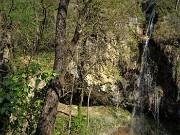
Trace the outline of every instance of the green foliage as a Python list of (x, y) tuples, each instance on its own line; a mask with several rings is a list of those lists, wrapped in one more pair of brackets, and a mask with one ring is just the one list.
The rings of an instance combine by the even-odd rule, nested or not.
[(55, 125), (55, 130), (54, 135), (68, 135), (68, 122), (69, 118), (66, 116), (60, 116), (62, 117), (57, 117)]
[[(130, 116), (131, 115), (128, 111), (121, 108), (111, 107), (105, 106), (107, 107), (101, 106), (93, 106), (89, 111), (90, 117), (89, 122), (89, 126), (87, 126), (87, 118), (86, 114), (87, 112), (86, 107), (82, 107), (82, 111), (81, 114), (76, 116), (72, 117), (72, 121), (71, 134), (74, 135), (97, 135), (105, 133), (111, 131), (116, 127), (121, 125), (124, 126), (128, 126), (127, 120)], [(69, 117), (67, 116), (61, 115), (57, 117), (55, 128), (55, 135), (68, 135), (68, 127)], [(72, 111), (78, 111), (74, 107)], [(64, 108), (63, 108), (63, 109), (67, 110)]]
[[(90, 134), (87, 127), (87, 117), (81, 114), (72, 118), (71, 129), (71, 134), (74, 135), (88, 135)], [(68, 129), (69, 117), (65, 116), (60, 116), (62, 117), (58, 117), (56, 121), (55, 128), (55, 135), (68, 135)]]
[(178, 39), (179, 35), (180, 27), (179, 28), (180, 24), (179, 22), (180, 18), (180, 5), (176, 2), (178, 1), (173, 0), (169, 1), (170, 0), (163, 0), (158, 3), (156, 7), (156, 11), (158, 16), (158, 21), (156, 25), (158, 26), (158, 28), (155, 32), (154, 36), (156, 40), (162, 41), (165, 40), (165, 41), (170, 39)]
[(72, 121), (72, 126), (71, 130), (73, 134), (77, 134), (88, 135), (87, 122), (87, 116), (82, 116), (84, 115), (80, 114), (79, 115), (73, 118)]
[[(138, 19), (138, 23), (142, 23), (146, 20), (145, 19), (142, 12), (140, 2), (139, 4), (137, 3), (133, 0), (95, 0), (95, 2), (99, 3), (96, 8), (100, 10), (96, 10), (96, 16), (99, 16), (98, 19), (97, 24), (95, 24), (101, 28), (97, 28), (99, 29), (103, 29), (105, 31), (109, 31), (113, 32), (116, 36), (121, 38), (125, 36), (127, 33), (126, 28), (127, 30), (126, 26), (129, 22), (129, 18), (136, 18)], [(94, 13), (94, 10), (91, 11)], [(97, 21), (97, 17), (96, 18)]]
[[(28, 71), (23, 70), (13, 75), (12, 75), (3, 81), (2, 86), (0, 90), (0, 101), (1, 107), (0, 114), (2, 115), (6, 115), (10, 116), (9, 129), (10, 131), (14, 130), (14, 132), (19, 133), (17, 132), (21, 133), (23, 131), (21, 130), (26, 130), (27, 133), (30, 134), (34, 133), (39, 117), (46, 91), (42, 89), (34, 88), (31, 86), (29, 81), (31, 78), (35, 78), (35, 82), (37, 86), (41, 81), (45, 81), (45, 82), (47, 86), (50, 82), (57, 74), (54, 72), (46, 70), (42, 72), (41, 71), (41, 67), (39, 64), (35, 63), (30, 63), (28, 69)], [(27, 122), (27, 127), (22, 127), (26, 124)]]
[(37, 37), (39, 37), (40, 43), (39, 41), (40, 47), (40, 49), (47, 50), (51, 50), (54, 46), (55, 25), (56, 19), (56, 14), (59, 0), (49, 1), (51, 0), (42, 0), (44, 1), (36, 0), (12, 0), (14, 1), (8, 0), (0, 0), (0, 11), (3, 15), (4, 21), (3, 27), (5, 28), (9, 27), (10, 24), (11, 26), (11, 33), (13, 36), (14, 50), (27, 53), (34, 51), (35, 51), (36, 47), (35, 45), (36, 43)]

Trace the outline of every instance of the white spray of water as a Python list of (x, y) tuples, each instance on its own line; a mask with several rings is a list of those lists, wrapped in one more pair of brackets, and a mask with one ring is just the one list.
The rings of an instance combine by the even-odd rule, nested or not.
[(155, 72), (157, 71), (156, 66), (153, 61), (150, 57), (149, 42), (151, 38), (153, 32), (155, 15), (155, 11), (154, 9), (151, 13), (149, 21), (149, 24), (146, 32), (147, 40), (146, 40), (142, 56), (141, 68), (140, 73), (138, 80), (138, 89), (135, 94), (135, 99), (136, 101), (135, 106), (133, 110), (132, 117), (134, 117), (136, 113), (142, 113), (146, 106), (148, 105), (149, 111), (151, 111), (159, 124), (159, 109), (161, 98), (163, 94), (162, 90), (156, 86), (155, 82), (156, 78)]
[[(146, 37), (147, 37), (144, 47), (142, 58), (140, 73), (138, 80), (138, 89), (135, 94), (135, 101), (136, 101), (135, 105), (133, 109), (131, 123), (131, 130), (133, 135), (136, 134), (149, 135), (155, 134), (159, 135), (161, 134), (165, 135), (169, 135), (169, 133), (162, 126), (159, 121), (159, 114), (161, 98), (163, 96), (163, 92), (161, 88), (157, 86), (156, 85), (156, 78), (157, 68), (155, 63), (151, 59), (150, 55), (149, 42), (151, 38), (153, 32), (154, 26), (155, 13), (155, 9), (153, 9), (150, 16), (149, 23), (146, 33)], [(149, 110), (153, 115), (158, 125), (154, 130), (150, 125), (150, 122), (148, 125), (148, 121), (143, 111), (147, 106)], [(138, 117), (135, 117), (137, 113)]]

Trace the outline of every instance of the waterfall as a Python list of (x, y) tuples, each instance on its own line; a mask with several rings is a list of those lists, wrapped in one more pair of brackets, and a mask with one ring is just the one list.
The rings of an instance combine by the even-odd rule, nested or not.
[(155, 73), (157, 69), (156, 68), (154, 63), (151, 59), (150, 56), (150, 52), (148, 44), (149, 44), (149, 41), (152, 35), (154, 26), (155, 11), (154, 8), (150, 15), (149, 24), (146, 32), (146, 36), (148, 37), (145, 43), (145, 44), (142, 57), (141, 67), (139, 79), (138, 88), (139, 93), (137, 99), (138, 104), (140, 108), (140, 111), (144, 111), (143, 110), (146, 105), (148, 105), (149, 109), (153, 114), (155, 118), (159, 121), (159, 108), (161, 97), (161, 93), (160, 89), (156, 89), (155, 86), (156, 85), (155, 82), (156, 78)]
[(148, 27), (146, 33), (147, 38), (148, 37), (145, 43), (145, 47), (147, 47), (148, 44), (153, 32), (154, 24), (155, 13), (155, 9), (153, 9), (152, 13), (151, 13)]
[[(148, 9), (148, 13), (150, 13), (148, 20), (148, 24), (146, 34), (146, 40), (143, 47), (143, 52), (141, 58), (141, 62), (140, 73), (138, 77), (138, 88), (135, 92), (135, 101), (133, 110), (132, 114), (131, 125), (131, 134), (144, 135), (161, 135), (161, 134), (165, 135), (169, 135), (172, 134), (168, 131), (168, 127), (164, 127), (162, 120), (160, 123), (159, 118), (160, 112), (159, 114), (161, 99), (163, 95), (163, 91), (161, 87), (156, 84), (157, 80), (157, 76), (158, 70), (155, 58), (153, 57), (156, 55), (153, 51), (152, 41), (151, 39), (154, 28), (155, 18), (156, 13), (155, 9), (151, 9), (154, 7), (150, 8), (151, 12)], [(178, 98), (179, 100), (180, 96), (177, 96), (177, 100)], [(155, 116), (153, 117), (148, 117), (150, 116)], [(159, 70), (161, 69), (160, 67)]]
[[(155, 11), (154, 9), (151, 13), (149, 21), (149, 24), (147, 28), (146, 34), (147, 38), (145, 42), (144, 50), (143, 50), (141, 66), (140, 74), (138, 80), (138, 91), (137, 91), (135, 96), (136, 104), (134, 108), (133, 115), (134, 116), (137, 111), (138, 111), (142, 112), (144, 109), (144, 107), (148, 105), (149, 106), (149, 110), (153, 111), (153, 112), (158, 118), (159, 114), (159, 105), (160, 101), (159, 99), (158, 92), (155, 91), (155, 74), (154, 76), (155, 65), (151, 59), (150, 58), (150, 52), (149, 47), (148, 45), (153, 32), (154, 22), (155, 15)], [(154, 104), (154, 108), (153, 106)]]
[[(153, 9), (150, 15), (147, 29), (146, 34), (147, 39), (146, 39), (143, 52), (142, 57), (141, 65), (140, 74), (138, 78), (138, 88), (135, 94), (135, 104), (133, 109), (131, 125), (133, 132), (143, 134), (163, 134), (161, 133), (165, 134), (165, 133), (161, 131), (165, 129), (160, 129), (159, 118), (159, 109), (161, 98), (163, 94), (162, 90), (156, 86), (156, 78), (157, 68), (155, 62), (151, 59), (150, 48), (149, 42), (151, 38), (153, 32), (154, 26), (155, 13), (155, 9)], [(153, 132), (155, 133), (152, 133), (152, 128), (151, 130), (146, 120), (145, 115), (143, 112), (145, 109), (153, 115), (158, 125), (156, 131)], [(139, 118), (135, 117), (137, 114)]]
[(138, 78), (138, 89), (135, 94), (135, 100), (136, 102), (133, 111), (132, 115), (134, 118), (135, 114), (144, 115), (142, 111), (147, 110), (152, 113), (154, 117), (157, 121), (159, 124), (159, 109), (161, 98), (163, 94), (162, 90), (156, 86), (156, 79), (157, 67), (155, 63), (151, 58), (149, 41), (150, 41), (154, 28), (155, 10), (156, 9), (153, 9), (150, 15), (147, 29), (146, 34), (147, 39), (146, 39), (143, 51), (141, 65), (140, 74)]

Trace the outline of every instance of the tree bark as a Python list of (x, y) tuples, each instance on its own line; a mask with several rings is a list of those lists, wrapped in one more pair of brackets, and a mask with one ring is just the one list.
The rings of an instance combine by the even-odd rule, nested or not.
[(66, 21), (67, 11), (69, 3), (70, 0), (60, 0), (57, 17), (56, 28), (56, 36), (55, 43), (56, 41), (55, 50), (55, 55), (54, 70), (60, 75), (52, 81), (47, 91), (46, 97), (44, 103), (43, 109), (41, 114), (36, 132), (36, 135), (52, 135), (54, 130), (54, 128), (57, 112), (57, 108), (61, 91), (62, 90), (63, 78), (66, 68), (68, 59), (67, 54), (68, 48), (66, 36)]
[[(5, 29), (6, 21), (3, 16), (5, 16), (5, 15), (0, 9), (0, 85), (2, 85), (3, 80), (7, 77), (10, 71), (10, 64), (9, 64), (11, 57), (10, 59), (11, 53), (11, 46), (12, 48), (11, 41), (11, 33), (7, 31), (9, 30), (7, 29)], [(3, 113), (5, 114), (0, 114), (0, 134), (2, 135), (6, 134), (6, 130), (9, 120), (9, 114), (7, 114)], [(2, 107), (3, 106), (7, 103), (9, 103), (9, 101), (5, 99), (4, 99), (2, 103), (0, 103), (0, 111)]]
[[(79, 8), (78, 11), (78, 19), (76, 23), (76, 26), (73, 38), (71, 42), (74, 44), (77, 44), (78, 41), (82, 32), (82, 30), (83, 20), (84, 20), (88, 10), (91, 2), (93, 1), (91, 0), (86, 1), (88, 2), (84, 2), (84, 7), (80, 10)], [(81, 3), (77, 0), (77, 4), (79, 7), (79, 3)]]
[[(10, 64), (9, 64), (11, 52), (11, 34), (8, 32), (4, 32), (2, 33), (0, 33), (0, 35), (2, 34), (2, 36), (0, 36), (0, 78), (0, 82), (4, 82), (3, 81), (8, 75), (10, 71)], [(0, 134), (3, 135), (6, 133), (6, 129), (9, 121), (9, 114), (7, 114), (3, 113), (5, 114), (0, 114)], [(1, 107), (5, 105), (6, 103), (10, 103), (10, 101), (5, 99), (0, 105), (0, 110), (1, 108)]]

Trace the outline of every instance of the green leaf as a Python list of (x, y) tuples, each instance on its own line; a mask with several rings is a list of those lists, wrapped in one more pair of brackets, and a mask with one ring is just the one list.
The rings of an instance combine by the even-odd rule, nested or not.
[(59, 75), (55, 72), (51, 74), (55, 77)]
[(38, 106), (42, 103), (42, 100), (37, 100), (36, 102)]
[(18, 92), (17, 95), (18, 97), (22, 97), (23, 94), (20, 92)]
[(19, 87), (15, 87), (14, 90), (17, 90), (15, 91), (20, 92), (21, 88)]
[(46, 70), (43, 72), (49, 75), (51, 74), (51, 71), (50, 70)]
[(3, 102), (4, 98), (0, 98), (0, 104)]
[(21, 76), (23, 77), (21, 78), (26, 78), (28, 76), (24, 73), (23, 72)]
[(4, 113), (6, 110), (7, 109), (3, 107), (4, 108), (1, 108), (0, 112), (2, 113), (0, 114), (4, 114)]
[(38, 84), (42, 81), (40, 79), (36, 79), (36, 85), (40, 85)]
[(12, 84), (11, 80), (9, 79), (8, 79), (4, 81), (3, 84), (8, 87), (8, 86)]
[(10, 94), (7, 94), (6, 97), (6, 99), (10, 101), (11, 97)]
[(19, 78), (17, 76), (13, 76), (12, 80), (16, 82), (18, 82)]

